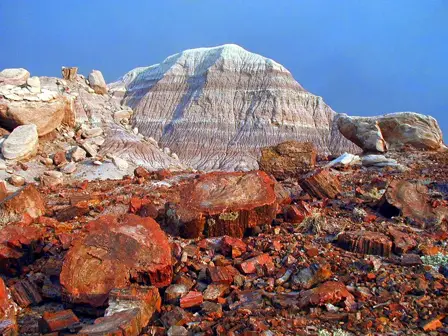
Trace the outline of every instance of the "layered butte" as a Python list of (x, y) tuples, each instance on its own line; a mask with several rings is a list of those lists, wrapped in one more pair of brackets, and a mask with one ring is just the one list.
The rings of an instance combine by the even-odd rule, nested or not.
[(161, 63), (153, 66), (137, 68), (124, 75), (120, 80), (109, 85), (110, 91), (125, 104), (131, 107), (134, 111), (132, 123), (144, 135), (156, 139), (162, 147), (167, 147), (176, 152), (182, 162), (196, 168), (206, 170), (239, 170), (258, 168), (257, 160), (260, 155), (260, 148), (277, 144), (286, 140), (310, 141), (314, 143), (320, 152), (325, 154), (356, 150), (355, 146), (341, 135), (333, 121), (337, 114), (319, 97), (308, 92), (295, 80), (286, 68), (272, 60), (250, 52), (236, 45), (224, 45), (220, 47), (192, 49), (169, 57)]

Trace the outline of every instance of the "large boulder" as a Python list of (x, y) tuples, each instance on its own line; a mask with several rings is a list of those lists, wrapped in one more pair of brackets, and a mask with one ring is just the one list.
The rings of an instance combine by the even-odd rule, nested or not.
[(107, 85), (102, 74), (99, 70), (92, 70), (88, 77), (90, 87), (98, 94), (106, 94), (107, 92)]
[(45, 203), (40, 193), (32, 184), (29, 184), (24, 187), (9, 195), (0, 202), (0, 228), (11, 222), (21, 221), (25, 215), (33, 218), (37, 218), (45, 213), (46, 208)]
[(166, 224), (170, 229), (174, 228), (182, 237), (193, 238), (203, 235), (210, 237), (227, 235), (238, 237), (242, 237), (247, 229), (263, 224), (270, 224), (277, 214), (277, 199), (275, 191), (275, 181), (262, 171), (253, 171), (248, 173), (237, 172), (233, 173), (215, 172), (203, 175), (182, 187), (180, 203), (167, 210), (166, 219)]
[(384, 152), (388, 149), (400, 149), (406, 146), (412, 147), (416, 149), (431, 150), (437, 150), (444, 147), (442, 133), (437, 121), (433, 117), (411, 112), (401, 112), (372, 117), (350, 117), (346, 115), (339, 116), (337, 120), (337, 124), (340, 131), (345, 137), (359, 146), (366, 152)]
[(16, 319), (17, 308), (13, 301), (12, 301), (10, 297), (10, 293), (1, 277), (0, 280), (0, 334), (6, 336), (13, 336), (18, 335), (18, 327)]
[(10, 69), (5, 69), (0, 72), (0, 85), (22, 85), (26, 84), (28, 78), (29, 78), (30, 74), (26, 69), (20, 68), (12, 68)]
[(74, 244), (65, 257), (60, 278), (60, 282), (63, 287), (65, 300), (75, 303), (89, 304), (95, 307), (104, 306), (112, 289), (126, 288), (132, 283), (150, 284), (157, 287), (168, 286), (171, 282), (172, 276), (171, 249), (167, 237), (156, 222), (151, 218), (144, 218), (130, 214), (118, 216), (119, 217), (108, 215), (91, 222), (87, 226), (88, 233)]
[(32, 124), (20, 126), (14, 129), (8, 137), (3, 143), (2, 148), (2, 153), (5, 158), (11, 160), (19, 160), (28, 158), (35, 154), (37, 150), (38, 142), (38, 134), (36, 125)]
[(19, 125), (32, 124), (36, 125), (38, 134), (40, 136), (46, 135), (52, 131), (62, 123), (65, 117), (69, 118), (73, 113), (73, 104), (72, 100), (59, 94), (56, 98), (49, 101), (17, 101), (5, 99), (0, 99), (0, 125), (8, 130), (12, 130)]
[(313, 169), (316, 163), (317, 152), (315, 147), (312, 143), (293, 141), (287, 141), (271, 147), (266, 147), (261, 150), (261, 157), (259, 163), (260, 169), (274, 176), (278, 179), (284, 179), (290, 176), (294, 177), (300, 174), (306, 173)]

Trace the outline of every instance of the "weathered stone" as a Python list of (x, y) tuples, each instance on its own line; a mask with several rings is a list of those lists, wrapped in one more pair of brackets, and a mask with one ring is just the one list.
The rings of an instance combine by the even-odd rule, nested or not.
[(247, 260), (246, 260), (238, 266), (244, 274), (250, 274), (255, 273), (257, 272), (257, 268), (261, 268), (265, 267), (267, 269), (272, 269), (273, 267), (273, 263), (272, 258), (267, 254), (265, 253)]
[(62, 73), (62, 78), (66, 80), (75, 80), (77, 76), (78, 67), (62, 67), (61, 71)]
[(115, 156), (113, 156), (112, 160), (114, 164), (119, 170), (123, 171), (127, 171), (129, 165), (127, 161)]
[(401, 265), (406, 266), (415, 266), (420, 265), (423, 263), (419, 255), (415, 254), (404, 254), (401, 259)]
[(349, 117), (346, 115), (339, 116), (337, 121), (340, 132), (347, 138), (362, 148), (366, 151), (375, 152), (385, 152), (387, 148), (394, 149), (400, 149), (406, 146), (410, 146), (418, 149), (433, 150), (437, 150), (444, 147), (442, 132), (437, 122), (433, 117), (411, 112), (403, 112), (399, 113), (394, 113), (373, 117)]
[(1, 272), (8, 275), (17, 276), (21, 271), (22, 266), (27, 265), (34, 261), (35, 257), (41, 250), (43, 246), (43, 241), (44, 231), (42, 227), (16, 223), (18, 224), (8, 225), (0, 230), (0, 266)]
[(229, 290), (229, 285), (223, 284), (217, 284), (211, 283), (213, 284), (208, 285), (206, 289), (203, 294), (204, 300), (207, 301), (216, 301), (220, 298), (224, 296)]
[(355, 303), (354, 296), (349, 292), (344, 284), (340, 282), (332, 281), (328, 281), (313, 289), (301, 292), (298, 304), (299, 308), (303, 308), (311, 306), (322, 306), (328, 304), (337, 304), (343, 301), (347, 310), (352, 310)]
[(9, 291), (4, 282), (2, 278), (0, 278), (0, 334), (6, 336), (14, 336), (18, 335), (18, 328), (16, 318), (16, 312), (17, 310), (15, 305), (10, 298)]
[(29, 184), (24, 187), (9, 195), (0, 202), (0, 228), (8, 223), (22, 220), (23, 216), (27, 215), (33, 218), (37, 218), (45, 213), (45, 204), (43, 198), (37, 190), (32, 184)]
[(60, 151), (56, 153), (55, 152), (53, 159), (54, 164), (57, 166), (63, 165), (63, 164), (67, 163), (66, 155), (65, 151)]
[(26, 83), (27, 83), (28, 88), (31, 93), (40, 93), (41, 91), (41, 85), (39, 77), (35, 76), (28, 78)]
[(184, 325), (189, 322), (191, 318), (187, 312), (181, 308), (179, 307), (175, 307), (174, 309), (162, 315), (161, 320), (163, 324), (166, 328), (170, 328), (172, 326), (180, 326)]
[(239, 274), (239, 273), (233, 266), (229, 265), (225, 266), (221, 266), (209, 267), (207, 270), (210, 277), (213, 283), (218, 284), (224, 284), (229, 285), (233, 283), (233, 278), (234, 280), (235, 275)]
[(26, 69), (20, 68), (12, 68), (8, 69), (5, 69), (0, 72), (0, 85), (13, 85), (18, 86), (26, 84), (27, 79), (29, 78), (30, 74)]
[(171, 326), (168, 330), (167, 332), (167, 336), (188, 336), (188, 331), (185, 327), (181, 326)]
[(417, 246), (417, 242), (411, 237), (409, 235), (402, 232), (391, 227), (388, 230), (389, 234), (391, 237), (393, 241), (393, 249), (394, 253), (398, 254), (402, 254), (406, 253), (410, 250)]
[(380, 152), (382, 153), (387, 151), (387, 144), (383, 137), (381, 130), (376, 119), (372, 118), (366, 118), (350, 117), (344, 114), (337, 117), (337, 124), (340, 132), (348, 139), (360, 147), (366, 152)]
[(31, 282), (27, 280), (22, 280), (17, 282), (13, 285), (10, 288), (11, 293), (14, 300), (19, 306), (23, 308), (27, 307), (31, 305), (36, 305), (42, 302), (42, 298), (38, 291), (37, 287)]
[(185, 295), (188, 293), (189, 289), (186, 285), (182, 284), (171, 284), (165, 291), (164, 298), (166, 303), (176, 304), (179, 301), (180, 297)]
[(89, 304), (95, 307), (103, 306), (107, 300), (110, 290), (114, 288), (124, 288), (129, 286), (131, 282), (147, 283), (159, 287), (169, 286), (172, 278), (171, 249), (166, 236), (155, 221), (150, 218), (144, 218), (130, 214), (116, 217), (108, 215), (91, 222), (87, 225), (88, 233), (85, 238), (75, 242), (65, 258), (60, 278), (61, 283), (64, 289), (65, 299), (71, 302)]
[(80, 147), (76, 146), (72, 151), (71, 154), (71, 158), (74, 162), (78, 162), (83, 160), (86, 158), (87, 154), (85, 150)]
[(134, 174), (136, 177), (148, 179), (151, 175), (151, 173), (149, 171), (142, 167), (138, 167), (134, 169)]
[(92, 70), (88, 77), (90, 87), (98, 94), (106, 94), (108, 90), (107, 87), (106, 83), (102, 74), (99, 70)]
[(340, 182), (337, 177), (330, 173), (330, 171), (326, 169), (317, 169), (317, 170), (306, 175), (302, 177), (299, 183), (303, 190), (312, 196), (321, 199), (328, 198), (332, 199), (337, 197), (341, 191), (341, 186)]
[(87, 128), (83, 130), (82, 136), (85, 138), (92, 138), (100, 136), (103, 134), (103, 129), (99, 127), (94, 127), (96, 128)]
[(385, 235), (381, 233), (362, 230), (359, 231), (345, 232), (339, 235), (337, 241), (339, 246), (349, 251), (356, 253), (376, 255), (385, 256), (390, 256), (392, 251), (392, 241)]
[(76, 203), (78, 204), (68, 206), (55, 212), (55, 217), (58, 221), (63, 222), (82, 216), (88, 213), (90, 209), (88, 202), (85, 201), (81, 202)]
[(62, 173), (58, 171), (46, 171), (42, 177), (41, 175), (41, 182), (43, 186), (49, 187), (53, 187), (61, 185), (64, 183), (64, 178)]
[(3, 155), (6, 159), (13, 160), (19, 160), (28, 158), (35, 154), (37, 149), (38, 143), (38, 135), (36, 125), (32, 124), (28, 125), (25, 125), (15, 128), (5, 141), (3, 142), (2, 151)]
[(203, 296), (201, 292), (193, 291), (192, 291), (183, 296), (180, 300), (180, 307), (184, 309), (202, 305), (203, 300)]
[(329, 279), (332, 275), (331, 269), (330, 269), (329, 265), (324, 265), (322, 266), (317, 264), (313, 264), (308, 267), (302, 269), (296, 274), (292, 277), (292, 283), (298, 286), (302, 289), (309, 289), (317, 284), (325, 281)]
[(287, 141), (276, 146), (263, 148), (261, 151), (261, 157), (259, 163), (260, 170), (262, 170), (272, 175), (277, 179), (284, 179), (288, 177), (295, 177), (300, 174), (307, 173), (315, 167), (317, 154), (315, 146), (311, 143), (303, 143), (295, 141)]
[(56, 94), (56, 98), (49, 101), (12, 101), (0, 100), (0, 116), (1, 120), (0, 125), (9, 130), (13, 130), (18, 126), (32, 124), (36, 125), (38, 135), (43, 136), (51, 132), (59, 126), (60, 126), (63, 121), (72, 118), (74, 113), (72, 100), (62, 95)]
[(12, 186), (20, 187), (24, 185), (25, 183), (25, 178), (21, 177), (23, 176), (16, 175), (12, 175), (8, 180), (10, 184), (14, 185)]
[(242, 238), (246, 229), (262, 224), (270, 224), (275, 217), (277, 210), (277, 203), (274, 188), (275, 181), (270, 178), (266, 173), (259, 171), (254, 171), (247, 173), (231, 173), (217, 172), (206, 174), (182, 187), (180, 204), (176, 205), (174, 213), (167, 213), (167, 226), (177, 228), (182, 237), (193, 238), (202, 235), (209, 237), (228, 235)]
[(232, 258), (236, 258), (241, 256), (242, 254), (246, 252), (247, 248), (247, 246), (241, 239), (228, 236), (224, 236), (221, 241), (220, 244), (220, 248), (223, 254), (227, 256), (231, 256)]
[(41, 333), (45, 334), (53, 332), (63, 332), (65, 331), (71, 333), (81, 330), (81, 325), (78, 317), (74, 314), (72, 310), (62, 310), (64, 311), (52, 312), (44, 312), (43, 316), (39, 321), (39, 329)]
[(285, 206), (283, 210), (284, 214), (284, 219), (288, 222), (298, 224), (302, 223), (302, 222), (306, 217), (311, 215), (312, 214), (311, 210), (307, 204), (301, 201), (296, 204), (290, 205)]
[(403, 180), (394, 180), (389, 185), (385, 193), (378, 204), (379, 212), (386, 217), (400, 216), (400, 215), (404, 217), (413, 224), (423, 228), (431, 227), (440, 223), (447, 215), (447, 209), (443, 208), (433, 209), (429, 203), (428, 188), (421, 184), (413, 183)]
[(155, 287), (131, 287), (123, 289), (115, 289), (110, 292), (109, 297), (109, 305), (105, 313), (105, 317), (112, 316), (121, 311), (131, 309), (139, 309), (140, 311), (139, 319), (138, 323), (140, 330), (148, 325), (154, 313), (160, 311), (161, 305), (161, 298), (158, 289)]
[(86, 325), (78, 332), (77, 336), (95, 336), (99, 335), (110, 336), (139, 336), (142, 328), (140, 321), (141, 311), (137, 308), (118, 311), (113, 315), (96, 319), (94, 325)]

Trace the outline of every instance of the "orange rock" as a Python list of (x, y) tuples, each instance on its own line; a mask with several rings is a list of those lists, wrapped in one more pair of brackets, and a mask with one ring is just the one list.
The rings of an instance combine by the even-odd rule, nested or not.
[(183, 308), (190, 308), (192, 307), (201, 305), (203, 301), (203, 296), (201, 292), (192, 291), (188, 293), (185, 296), (180, 299), (180, 307)]
[(232, 258), (236, 258), (241, 256), (242, 254), (246, 252), (247, 248), (247, 246), (241, 239), (228, 236), (224, 236), (221, 241), (220, 246), (222, 253), (227, 256), (231, 256)]
[(223, 172), (215, 172), (202, 175), (197, 179), (183, 186), (181, 190), (181, 202), (171, 210), (172, 217), (167, 210), (167, 226), (179, 227), (179, 233), (185, 238), (194, 238), (202, 235), (213, 237), (227, 235), (237, 237), (242, 237), (247, 229), (263, 224), (270, 224), (277, 214), (277, 200), (274, 188), (276, 182), (265, 173), (260, 171), (253, 171), (248, 173), (240, 172), (227, 173)]
[(13, 336), (18, 335), (18, 328), (16, 318), (16, 307), (14, 303), (9, 299), (9, 292), (2, 278), (0, 278), (0, 334), (6, 336)]
[(154, 220), (150, 218), (144, 218), (130, 214), (119, 216), (104, 216), (87, 224), (88, 235), (73, 244), (65, 258), (60, 277), (60, 282), (63, 287), (65, 300), (76, 303), (85, 303), (96, 307), (103, 306), (106, 302), (110, 291), (115, 288), (126, 288), (133, 282), (145, 283), (158, 287), (168, 286), (171, 282), (172, 276), (171, 251), (170, 245), (165, 234)]
[(327, 198), (332, 199), (337, 197), (341, 191), (341, 184), (338, 178), (334, 175), (332, 175), (328, 169), (318, 169), (302, 177), (299, 183), (303, 190), (311, 196), (316, 198), (323, 199)]
[(272, 259), (269, 255), (265, 253), (253, 258), (247, 260), (240, 264), (239, 267), (244, 274), (249, 274), (256, 273), (258, 267), (265, 267), (268, 269), (272, 269), (273, 265), (273, 263)]
[(69, 331), (70, 329), (77, 330), (81, 329), (78, 317), (74, 314), (72, 310), (63, 310), (65, 311), (51, 312), (44, 312), (42, 319), (39, 320), (39, 327), (40, 331), (44, 334), (52, 332), (58, 332), (66, 330)]
[(443, 325), (441, 321), (444, 317), (445, 316), (439, 316), (435, 318), (428, 322), (423, 326), (423, 330), (426, 331), (434, 331), (442, 327), (443, 327)]
[(355, 302), (354, 297), (351, 293), (349, 293), (346, 287), (343, 283), (339, 282), (332, 281), (328, 281), (317, 287), (310, 290), (304, 291), (300, 293), (299, 307), (304, 308), (308, 306), (321, 306), (327, 304), (327, 303), (336, 304), (343, 301), (347, 310), (351, 310)]

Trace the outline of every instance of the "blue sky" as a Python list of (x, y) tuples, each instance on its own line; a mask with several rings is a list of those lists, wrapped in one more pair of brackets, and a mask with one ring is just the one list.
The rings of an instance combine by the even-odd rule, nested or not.
[(171, 54), (190, 48), (236, 43), (249, 50), (274, 59), (289, 69), (297, 80), (308, 90), (323, 97), (336, 111), (356, 115), (372, 115), (400, 111), (414, 111), (432, 115), (438, 119), (444, 131), (448, 134), (448, 0), (160, 0), (156, 1), (144, 0), (57, 0), (0, 0), (0, 68), (13, 67), (25, 67), (34, 75), (59, 76), (61, 66), (78, 66), (81, 73), (87, 74), (91, 69), (100, 69), (109, 83), (135, 67), (158, 63)]

